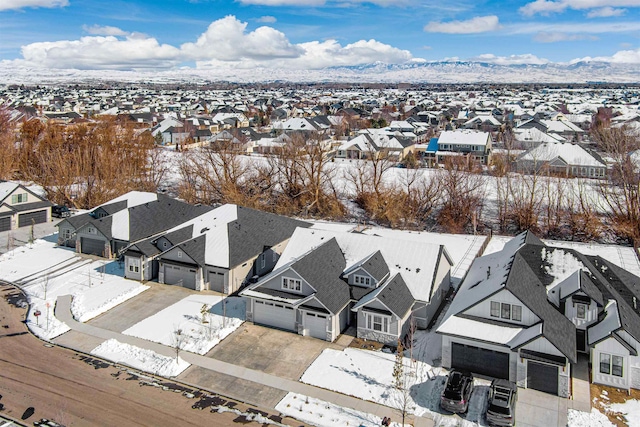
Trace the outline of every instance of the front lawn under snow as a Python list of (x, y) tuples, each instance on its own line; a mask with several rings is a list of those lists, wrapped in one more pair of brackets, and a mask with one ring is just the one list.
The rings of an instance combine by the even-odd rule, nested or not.
[[(317, 399), (290, 392), (276, 405), (275, 409), (281, 413), (311, 425), (319, 426), (372, 427), (381, 425), (382, 418), (377, 416), (352, 409), (343, 407)], [(400, 427), (400, 423), (393, 422), (389, 425), (396, 427)]]
[[(395, 355), (387, 353), (348, 348), (343, 351), (326, 349), (305, 372), (301, 378), (302, 382), (395, 408), (402, 399), (399, 392), (393, 388), (393, 370), (395, 362)], [(430, 416), (438, 426), (477, 425), (483, 418), (489, 385), (489, 381), (475, 380), (475, 388), (464, 420), (441, 411), (439, 407), (440, 396), (444, 388), (446, 371), (434, 367), (425, 362), (413, 361), (405, 356), (404, 360), (405, 370), (409, 375), (408, 381), (410, 393), (410, 412), (418, 416)]]
[(158, 354), (153, 351), (122, 343), (114, 339), (109, 339), (92, 350), (91, 354), (119, 363), (164, 377), (174, 377), (178, 375), (191, 365), (180, 358), (170, 357)]
[[(204, 355), (212, 348), (241, 325), (245, 319), (245, 303), (242, 298), (234, 297), (225, 298), (213, 295), (196, 295), (189, 296), (134, 325), (122, 333), (173, 347), (175, 345), (176, 331), (180, 330), (180, 334), (183, 338), (182, 350)], [(204, 313), (203, 308), (207, 309)]]
[[(73, 296), (72, 313), (77, 320), (84, 322), (91, 319), (149, 288), (138, 282), (124, 278), (124, 267), (116, 261), (103, 260), (95, 261), (79, 257), (67, 248), (59, 247), (47, 240), (36, 240), (33, 244), (21, 247), (0, 257), (0, 277), (18, 284), (27, 296), (28, 300), (32, 307), (28, 314), (27, 323), (32, 332), (44, 339), (50, 340), (68, 331), (68, 326), (55, 318), (54, 307), (58, 296), (69, 294)], [(36, 317), (35, 312), (39, 312), (40, 316)]]

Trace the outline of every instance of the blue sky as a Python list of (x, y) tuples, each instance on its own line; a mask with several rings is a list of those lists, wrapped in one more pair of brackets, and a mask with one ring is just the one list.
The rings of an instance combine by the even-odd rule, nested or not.
[(375, 62), (396, 63), (453, 59), (505, 63), (527, 63), (568, 62), (583, 59), (640, 64), (640, 0), (509, 0), (505, 1), (439, 0), (146, 0), (0, 0), (0, 59), (6, 63), (51, 68), (106, 69), (163, 69), (180, 67), (277, 68), (310, 69), (338, 65), (355, 65)]

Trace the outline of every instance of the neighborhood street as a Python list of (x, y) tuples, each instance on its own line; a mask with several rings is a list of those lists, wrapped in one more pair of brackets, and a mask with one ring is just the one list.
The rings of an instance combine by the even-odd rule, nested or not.
[[(16, 307), (8, 302), (18, 298), (18, 292), (11, 286), (4, 284), (0, 287), (0, 402), (3, 415), (20, 421), (29, 407), (34, 408), (33, 414), (21, 422), (30, 424), (42, 418), (52, 419), (64, 425), (188, 426), (204, 425), (230, 426), (247, 423), (246, 419), (232, 412), (219, 414), (204, 410), (195, 410), (190, 408), (198, 399), (188, 399), (181, 394), (163, 390), (157, 387), (142, 387), (133, 375), (112, 366), (63, 348), (47, 345), (30, 334), (22, 321), (26, 309)], [(251, 409), (239, 403), (234, 407), (244, 412)], [(288, 424), (297, 426), (302, 424), (288, 419)]]

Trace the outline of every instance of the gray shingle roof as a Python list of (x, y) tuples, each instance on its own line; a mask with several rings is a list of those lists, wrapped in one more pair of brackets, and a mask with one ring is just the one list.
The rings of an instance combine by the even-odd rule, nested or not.
[(205, 242), (206, 236), (202, 235), (176, 246), (186, 254), (201, 267), (205, 267)]
[(316, 289), (315, 297), (319, 301), (330, 311), (336, 315), (350, 300), (350, 294), (348, 284), (339, 278), (344, 270), (346, 263), (344, 256), (335, 238), (332, 238), (292, 264), (291, 267), (302, 277)]
[(301, 227), (307, 228), (311, 226), (310, 223), (282, 216), (237, 206), (237, 220), (228, 223), (229, 253), (229, 266), (234, 267), (262, 253), (266, 247), (272, 247), (290, 238), (296, 228)]
[(378, 250), (361, 264), (362, 268), (368, 272), (377, 282), (379, 282), (384, 279), (386, 275), (388, 275), (390, 271), (386, 262), (383, 256), (379, 250)]
[(383, 285), (384, 287), (382, 291), (378, 294), (377, 299), (381, 302), (393, 313), (400, 318), (403, 318), (411, 308), (415, 301), (405, 282), (400, 274), (397, 274)]

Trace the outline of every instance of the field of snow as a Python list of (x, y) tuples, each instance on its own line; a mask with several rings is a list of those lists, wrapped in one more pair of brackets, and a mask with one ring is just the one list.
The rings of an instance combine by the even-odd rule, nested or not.
[[(26, 322), (33, 333), (44, 339), (50, 340), (68, 331), (69, 327), (56, 319), (53, 312), (57, 296), (73, 294), (72, 313), (76, 319), (83, 322), (91, 319), (149, 288), (135, 281), (125, 279), (123, 266), (117, 262), (105, 260), (93, 261), (79, 257), (67, 248), (57, 247), (54, 243), (47, 240), (36, 240), (33, 244), (18, 248), (0, 257), (0, 276), (21, 286), (32, 306)], [(34, 316), (37, 311), (41, 313), (38, 317)]]
[[(395, 361), (395, 355), (387, 353), (348, 348), (342, 351), (327, 349), (310, 365), (301, 378), (302, 382), (391, 407), (398, 407), (400, 398), (398, 392), (393, 387), (393, 369)], [(459, 418), (442, 413), (439, 407), (440, 396), (444, 388), (446, 371), (439, 368), (435, 368), (424, 362), (404, 358), (405, 371), (409, 373), (410, 404), (411, 412), (419, 416), (431, 416), (438, 426), (459, 426)], [(471, 426), (478, 425), (483, 418), (489, 385), (488, 381), (475, 379), (475, 387), (463, 425)]]
[(607, 417), (596, 409), (593, 407), (590, 413), (588, 413), (571, 409), (568, 410), (568, 418), (567, 427), (614, 427)]
[(120, 342), (114, 339), (111, 339), (104, 342), (92, 350), (91, 354), (138, 369), (158, 375), (166, 377), (174, 377), (178, 375), (191, 365), (180, 358), (169, 357), (158, 354), (150, 350), (144, 349)]
[[(174, 346), (175, 340), (175, 331), (180, 330), (185, 341), (182, 346), (183, 350), (199, 354), (205, 354), (212, 348), (241, 325), (245, 319), (245, 303), (242, 298), (234, 297), (225, 298), (213, 295), (191, 295), (134, 325), (122, 333), (170, 346)], [(202, 311), (206, 304), (206, 311), (203, 316)]]
[(640, 427), (640, 401), (633, 399), (634, 400), (629, 400), (624, 403), (617, 403), (609, 405), (609, 409), (615, 412), (619, 413), (623, 415), (628, 426), (631, 427)]
[[(352, 409), (343, 407), (317, 399), (290, 392), (276, 405), (275, 409), (281, 413), (311, 425), (323, 427), (324, 426), (376, 427), (381, 425), (382, 418), (377, 416)], [(400, 427), (401, 423), (392, 422), (390, 425), (394, 427)]]

